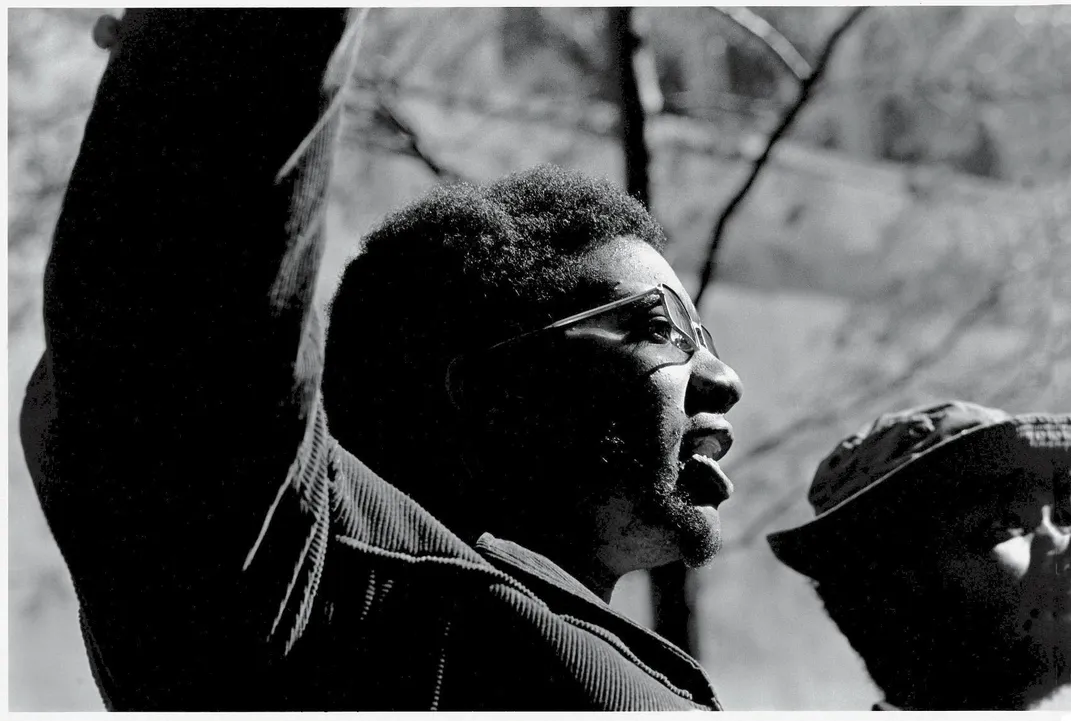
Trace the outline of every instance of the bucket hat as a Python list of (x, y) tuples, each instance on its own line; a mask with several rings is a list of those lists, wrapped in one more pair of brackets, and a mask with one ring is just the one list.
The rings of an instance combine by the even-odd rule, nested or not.
[(814, 579), (841, 565), (846, 557), (868, 546), (868, 539), (889, 539), (889, 528), (900, 533), (918, 512), (938, 513), (951, 498), (985, 491), (985, 485), (998, 478), (1025, 471), (1055, 476), (1071, 472), (1071, 414), (1013, 414), (961, 400), (885, 414), (842, 442), (818, 466), (808, 496), (816, 518), (800, 526), (768, 535), (767, 539), (776, 557), (788, 566)]

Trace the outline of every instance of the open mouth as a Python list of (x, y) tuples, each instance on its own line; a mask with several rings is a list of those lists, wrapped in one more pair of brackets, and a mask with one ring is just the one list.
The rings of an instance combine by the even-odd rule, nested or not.
[(679, 463), (678, 486), (693, 505), (717, 507), (732, 495), (734, 488), (731, 481), (713, 458), (696, 453), (686, 460)]
[(686, 434), (681, 442), (678, 479), (678, 488), (692, 505), (717, 507), (732, 495), (734, 488), (732, 483), (717, 463), (728, 451), (733, 442), (732, 427), (722, 420), (715, 424), (707, 424)]

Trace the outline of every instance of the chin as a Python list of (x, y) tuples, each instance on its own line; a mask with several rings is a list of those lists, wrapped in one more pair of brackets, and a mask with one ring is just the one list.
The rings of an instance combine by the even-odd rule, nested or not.
[(722, 543), (720, 521), (717, 509), (711, 506), (690, 507), (687, 522), (677, 525), (677, 534), (681, 560), (690, 568), (700, 568), (710, 563), (721, 549)]
[(691, 568), (699, 568), (711, 562), (722, 547), (720, 514), (714, 505), (693, 505), (687, 498), (670, 491), (659, 497), (657, 502), (648, 507), (653, 513), (646, 514), (652, 526), (662, 529), (663, 536), (674, 551), (675, 560), (679, 560)]

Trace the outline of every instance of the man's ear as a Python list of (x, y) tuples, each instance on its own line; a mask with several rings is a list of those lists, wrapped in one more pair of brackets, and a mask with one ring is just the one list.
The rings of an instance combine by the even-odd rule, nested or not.
[(452, 406), (458, 411), (462, 411), (464, 400), (464, 388), (465, 382), (463, 363), (466, 356), (458, 356), (453, 359), (447, 367), (444, 380), (446, 392)]
[(493, 407), (501, 408), (509, 405), (511, 401), (524, 400), (534, 387), (531, 381), (538, 362), (536, 358), (527, 353), (524, 345), (494, 350), (493, 354), (476, 353), (457, 356), (450, 362), (445, 375), (445, 388), (451, 403), (455, 409), (469, 415), (481, 415)]
[(444, 378), (445, 390), (451, 404), (458, 415), (469, 420), (482, 418), (487, 414), (491, 406), (500, 402), (506, 392), (499, 377), (476, 357), (462, 355), (455, 358), (448, 366)]

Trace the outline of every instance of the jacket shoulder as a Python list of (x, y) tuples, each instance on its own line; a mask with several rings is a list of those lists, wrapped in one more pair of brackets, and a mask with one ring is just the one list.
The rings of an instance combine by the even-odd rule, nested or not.
[(330, 470), (335, 540), (352, 549), (404, 561), (445, 561), (458, 562), (487, 570), (494, 570), (479, 554), (409, 496), (379, 476), (353, 455), (332, 439), (330, 457)]

